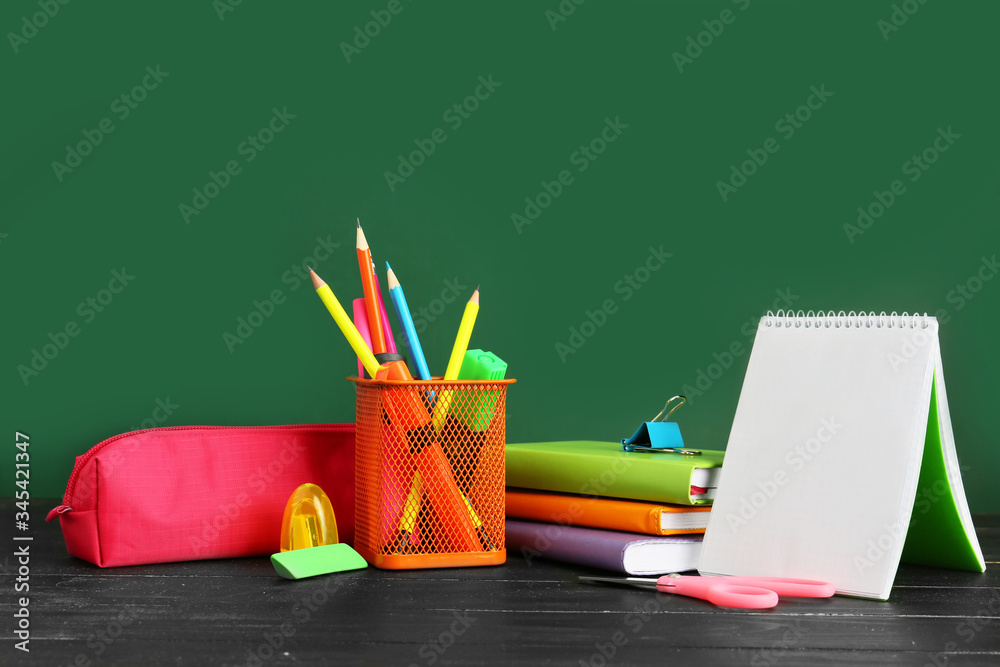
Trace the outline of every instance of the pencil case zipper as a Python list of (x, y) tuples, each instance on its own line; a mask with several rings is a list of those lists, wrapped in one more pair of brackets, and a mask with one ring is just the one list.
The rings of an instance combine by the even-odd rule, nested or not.
[[(144, 429), (122, 433), (106, 439), (93, 446), (82, 456), (78, 458), (68, 480), (66, 490), (63, 497), (62, 504), (49, 511), (45, 520), (49, 522), (55, 519), (58, 515), (73, 511), (71, 504), (77, 479), (80, 471), (85, 464), (102, 449), (113, 442), (129, 437), (154, 431), (197, 430), (256, 429), (287, 429), (289, 425), (241, 426), (219, 426), (195, 425), (193, 426), (181, 426), (159, 427)], [(342, 427), (351, 425), (347, 423), (325, 423), (323, 424), (301, 424), (291, 425), (295, 428)]]

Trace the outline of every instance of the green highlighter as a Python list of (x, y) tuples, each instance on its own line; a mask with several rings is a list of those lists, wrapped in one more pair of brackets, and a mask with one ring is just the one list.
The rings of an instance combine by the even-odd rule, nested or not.
[[(508, 364), (492, 353), (479, 349), (467, 350), (457, 380), (481, 380), (492, 381), (504, 379)], [(467, 409), (459, 411), (458, 419), (470, 429), (478, 432), (485, 431), (489, 426), (495, 409), (498, 391), (479, 391), (474, 394)]]

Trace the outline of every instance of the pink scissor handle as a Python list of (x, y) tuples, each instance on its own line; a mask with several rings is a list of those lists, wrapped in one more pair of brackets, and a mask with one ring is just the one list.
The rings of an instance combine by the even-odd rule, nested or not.
[(665, 576), (657, 580), (657, 589), (662, 592), (678, 594), (706, 600), (719, 606), (752, 609), (772, 608), (778, 604), (778, 594), (773, 591), (758, 587), (730, 584), (728, 578), (724, 579), (711, 577)]
[(831, 597), (836, 592), (833, 584), (821, 581), (805, 579), (774, 577), (748, 577), (734, 576), (720, 578), (722, 583), (764, 588), (775, 591), (779, 596), (794, 597), (803, 597), (826, 598)]

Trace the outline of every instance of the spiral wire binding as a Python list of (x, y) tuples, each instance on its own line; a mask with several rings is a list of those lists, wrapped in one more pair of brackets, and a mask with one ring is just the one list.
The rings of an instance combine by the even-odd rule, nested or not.
[(899, 315), (894, 311), (888, 315), (883, 311), (879, 313), (850, 311), (849, 313), (829, 311), (825, 312), (778, 310), (777, 313), (767, 312), (762, 321), (766, 327), (785, 328), (815, 328), (893, 328), (926, 329), (929, 325), (928, 315), (915, 313), (911, 315), (906, 312)]

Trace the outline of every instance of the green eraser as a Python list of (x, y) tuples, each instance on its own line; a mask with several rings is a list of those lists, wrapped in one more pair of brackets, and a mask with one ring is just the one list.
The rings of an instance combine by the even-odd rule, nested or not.
[(271, 561), (278, 575), (287, 579), (299, 579), (338, 572), (366, 568), (368, 563), (349, 544), (339, 543), (280, 552), (271, 556)]
[[(504, 379), (508, 364), (491, 352), (478, 349), (467, 350), (458, 376), (458, 380), (481, 380), (492, 381)], [(468, 408), (458, 411), (457, 415), (460, 421), (473, 431), (483, 431), (488, 428), (492, 419), (498, 391), (481, 391), (472, 397)]]

